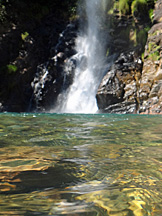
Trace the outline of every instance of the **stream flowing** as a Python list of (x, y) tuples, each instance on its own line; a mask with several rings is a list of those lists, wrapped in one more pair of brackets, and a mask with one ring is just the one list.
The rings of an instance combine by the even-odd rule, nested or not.
[(20, 114), (14, 113), (0, 113), (0, 215), (18, 215), (30, 216), (34, 215), (73, 216), (132, 216), (158, 216), (162, 215), (162, 116), (157, 116), (137, 115), (83, 114), (52, 114), (24, 113)]

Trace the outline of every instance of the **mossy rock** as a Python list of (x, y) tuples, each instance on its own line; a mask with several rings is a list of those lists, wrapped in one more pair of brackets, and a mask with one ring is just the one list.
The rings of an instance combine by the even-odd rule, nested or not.
[(147, 1), (145, 0), (134, 0), (131, 5), (132, 14), (135, 15), (135, 14), (139, 16), (146, 16), (146, 13), (148, 16), (148, 10)]
[(127, 0), (119, 0), (119, 12), (124, 15), (130, 14), (130, 8), (129, 1)]

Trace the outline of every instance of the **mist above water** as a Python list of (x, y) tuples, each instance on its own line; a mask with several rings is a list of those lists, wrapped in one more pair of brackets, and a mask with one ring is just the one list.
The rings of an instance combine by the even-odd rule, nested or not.
[[(96, 95), (98, 87), (105, 73), (108, 66), (105, 63), (105, 58), (106, 54), (105, 49), (108, 38), (105, 39), (104, 31), (101, 31), (104, 20), (105, 15), (104, 15), (108, 0), (84, 0), (84, 6), (85, 12), (84, 14), (86, 22), (79, 25), (82, 26), (76, 40), (76, 52), (78, 53), (71, 57), (71, 60), (75, 60), (77, 62), (74, 74), (73, 83), (68, 89), (68, 90), (60, 95), (59, 94), (57, 107), (53, 110), (54, 112), (69, 113), (95, 113), (98, 109), (96, 101)], [(68, 70), (70, 66), (68, 61), (65, 66), (65, 70)]]

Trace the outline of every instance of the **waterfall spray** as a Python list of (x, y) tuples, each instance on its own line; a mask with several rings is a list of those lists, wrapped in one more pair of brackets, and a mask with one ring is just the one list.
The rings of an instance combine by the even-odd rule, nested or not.
[[(102, 23), (104, 18), (104, 12), (106, 5), (107, 0), (85, 0), (85, 7), (86, 17), (87, 23), (86, 28), (81, 29), (76, 40), (76, 48), (77, 54), (76, 54), (70, 58), (77, 60), (75, 62), (79, 62), (76, 66), (74, 76), (73, 83), (66, 92), (62, 93), (58, 98), (58, 104), (56, 108), (51, 112), (74, 113), (95, 113), (97, 110), (96, 97), (96, 93), (99, 85), (105, 73), (105, 67), (107, 67), (105, 63), (105, 39), (101, 30)], [(68, 69), (68, 62), (65, 68)]]

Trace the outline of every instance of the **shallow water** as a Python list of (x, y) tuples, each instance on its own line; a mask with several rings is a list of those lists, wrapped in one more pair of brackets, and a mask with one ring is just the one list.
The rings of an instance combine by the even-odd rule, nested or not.
[(132, 115), (116, 115), (100, 114), (96, 115), (54, 114), (28, 114), (2, 113), (0, 116), (0, 215), (30, 215), (51, 215), (56, 216), (60, 215), (77, 216), (103, 216), (107, 215), (114, 216), (144, 216), (149, 215), (154, 216), (158, 216), (162, 215), (162, 116)]

